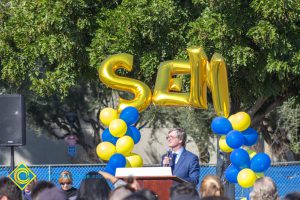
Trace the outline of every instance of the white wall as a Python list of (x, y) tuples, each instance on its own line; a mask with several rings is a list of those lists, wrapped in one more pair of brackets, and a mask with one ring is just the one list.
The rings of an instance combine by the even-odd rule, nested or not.
[[(15, 147), (15, 164), (22, 162), (26, 164), (57, 164), (61, 163), (62, 164), (71, 162), (71, 160), (67, 154), (67, 148), (65, 140), (60, 140), (52, 139), (45, 135), (41, 135), (39, 136), (35, 134), (31, 131), (27, 131), (26, 141), (26, 145), (19, 147)], [(0, 147), (0, 165), (10, 165), (10, 147)], [(79, 155), (84, 153), (81, 147), (78, 147)]]

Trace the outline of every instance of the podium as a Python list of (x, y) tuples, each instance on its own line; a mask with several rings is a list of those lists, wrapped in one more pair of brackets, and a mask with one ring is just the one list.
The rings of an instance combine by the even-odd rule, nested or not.
[(178, 177), (172, 175), (171, 168), (169, 167), (145, 167), (141, 168), (117, 168), (116, 173), (116, 177), (122, 179), (126, 179), (129, 177), (134, 177), (138, 182), (143, 189), (149, 189), (156, 193), (158, 195), (159, 199), (169, 199), (169, 189), (171, 188), (173, 184), (186, 182), (186, 181)]

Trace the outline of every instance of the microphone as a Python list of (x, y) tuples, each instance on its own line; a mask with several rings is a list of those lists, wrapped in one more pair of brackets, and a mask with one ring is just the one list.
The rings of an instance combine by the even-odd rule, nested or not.
[(170, 158), (169, 159), (169, 164), (165, 164), (162, 166), (166, 167), (169, 167), (170, 165), (170, 161), (172, 158), (172, 150), (170, 148), (167, 150), (166, 157)]

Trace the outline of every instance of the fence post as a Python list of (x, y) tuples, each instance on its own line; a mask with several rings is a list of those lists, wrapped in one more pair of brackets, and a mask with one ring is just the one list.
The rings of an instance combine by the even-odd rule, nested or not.
[(217, 176), (219, 176), (224, 186), (224, 191), (227, 197), (231, 199), (235, 199), (235, 185), (231, 183), (230, 183), (226, 180), (224, 172), (229, 165), (230, 161), (229, 154), (226, 154), (220, 151), (219, 144), (219, 139), (220, 137), (218, 135), (217, 144), (217, 159), (216, 172)]
[(51, 182), (51, 166), (49, 164), (48, 169), (48, 181)]

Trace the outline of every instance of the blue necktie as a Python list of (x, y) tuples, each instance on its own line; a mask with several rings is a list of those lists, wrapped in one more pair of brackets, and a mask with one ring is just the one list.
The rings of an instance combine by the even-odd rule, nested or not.
[(177, 155), (178, 154), (174, 153), (172, 154), (171, 167), (173, 173), (175, 167), (175, 163)]

